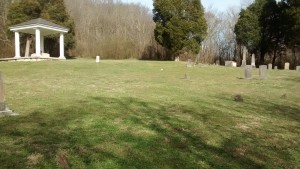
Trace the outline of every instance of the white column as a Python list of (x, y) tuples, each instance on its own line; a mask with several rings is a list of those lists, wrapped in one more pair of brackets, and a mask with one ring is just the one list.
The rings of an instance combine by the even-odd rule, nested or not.
[(36, 56), (40, 57), (41, 55), (41, 38), (40, 29), (37, 28), (35, 32), (36, 40)]
[(41, 40), (40, 38), (41, 42), (41, 49), (42, 53), (46, 53), (44, 51), (44, 37), (45, 36), (41, 35)]
[(60, 33), (60, 54), (59, 58), (62, 59), (66, 59), (64, 53), (64, 34), (62, 33)]
[(15, 32), (15, 58), (20, 58), (21, 57), (20, 54), (20, 36), (19, 32)]

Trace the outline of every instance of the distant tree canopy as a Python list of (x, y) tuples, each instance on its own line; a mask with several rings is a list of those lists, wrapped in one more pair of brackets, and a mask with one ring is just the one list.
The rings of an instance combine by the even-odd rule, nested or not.
[(207, 33), (207, 25), (206, 21), (204, 17), (204, 10), (201, 4), (201, 0), (154, 0), (154, 7), (153, 12), (154, 14), (153, 19), (156, 24), (154, 32), (155, 34), (155, 38), (158, 43), (172, 51), (173, 54), (177, 55), (183, 52), (191, 52), (195, 54), (199, 52), (201, 43), (204, 39)]
[(259, 54), (261, 64), (265, 63), (265, 53), (273, 53), (272, 63), (274, 64), (278, 53), (284, 50), (288, 47), (292, 47), (299, 44), (300, 21), (300, 15), (299, 0), (285, 0), (278, 3), (274, 0), (255, 0), (253, 4), (252, 4), (246, 9), (241, 10), (239, 19), (235, 27), (236, 39), (238, 44), (246, 46), (248, 50), (252, 53)]
[[(75, 40), (74, 22), (69, 16), (66, 10), (63, 0), (21, 0), (11, 4), (9, 10), (8, 16), (7, 17), (8, 21), (8, 25), (10, 26), (24, 22), (29, 20), (38, 18), (40, 17), (58, 24), (70, 28), (70, 33), (66, 34), (65, 41), (65, 49), (72, 49), (75, 45)], [(57, 55), (58, 51), (52, 49), (58, 49), (59, 45), (57, 40), (59, 35), (53, 35), (51, 36), (47, 36), (45, 40), (46, 40), (46, 48), (48, 47), (50, 51), (51, 51), (53, 55)]]

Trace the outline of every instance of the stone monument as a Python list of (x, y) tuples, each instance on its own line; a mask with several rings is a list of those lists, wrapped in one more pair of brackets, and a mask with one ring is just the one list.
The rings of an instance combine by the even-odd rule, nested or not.
[(192, 60), (190, 59), (188, 59), (187, 63), (187, 67), (192, 67)]
[(287, 62), (285, 64), (285, 70), (289, 70), (290, 64), (291, 63)]
[(265, 79), (267, 78), (267, 65), (260, 65), (259, 67), (259, 71), (260, 79), (264, 80)]
[(300, 72), (300, 66), (296, 66), (296, 71)]
[(225, 67), (236, 67), (237, 65), (237, 63), (233, 61), (225, 61)]
[(268, 70), (272, 70), (272, 64), (268, 64)]
[(278, 66), (274, 66), (274, 70), (278, 70)]
[(17, 115), (10, 110), (9, 109), (6, 105), (4, 95), (4, 86), (2, 78), (2, 75), (0, 71), (0, 115)]
[(250, 65), (246, 65), (245, 68), (245, 79), (251, 79), (252, 77), (252, 66)]
[(243, 49), (243, 56), (242, 63), (241, 67), (245, 67), (246, 66), (246, 62), (247, 50), (245, 46)]
[(100, 56), (96, 56), (96, 63), (99, 63), (100, 61)]
[(251, 65), (254, 69), (256, 67), (255, 62), (255, 56), (256, 55), (252, 54), (251, 63)]

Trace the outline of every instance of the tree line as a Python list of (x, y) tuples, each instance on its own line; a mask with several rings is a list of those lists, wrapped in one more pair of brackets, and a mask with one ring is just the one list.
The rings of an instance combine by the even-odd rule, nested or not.
[[(12, 33), (8, 32), (8, 27), (19, 22), (33, 18), (40, 17), (61, 25), (71, 28), (71, 32), (67, 38), (66, 50), (70, 56), (85, 57), (94, 57), (98, 55), (107, 59), (126, 59), (131, 58), (161, 60), (173, 60), (177, 55), (184, 59), (191, 58), (198, 62), (211, 64), (228, 60), (234, 60), (241, 64), (243, 48), (247, 48), (249, 55), (255, 54), (257, 64), (272, 63), (282, 67), (284, 62), (289, 61), (293, 66), (299, 64), (299, 17), (299, 0), (283, 0), (278, 3), (274, 0), (256, 0), (238, 9), (232, 8), (223, 13), (211, 8), (204, 9), (199, 0), (154, 0), (154, 8), (152, 12), (147, 8), (139, 4), (129, 4), (119, 1), (107, 0), (2, 0), (0, 3), (0, 57), (13, 56), (14, 50)], [(58, 47), (58, 36), (47, 37), (46, 44), (49, 51), (58, 51), (52, 49)], [(22, 53), (26, 53), (26, 44), (34, 43), (34, 39), (29, 35), (22, 35)], [(51, 56), (57, 56), (55, 52)]]

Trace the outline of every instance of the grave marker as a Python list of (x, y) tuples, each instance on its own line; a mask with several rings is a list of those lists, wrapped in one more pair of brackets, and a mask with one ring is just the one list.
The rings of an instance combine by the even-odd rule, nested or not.
[(1, 72), (0, 73), (0, 115), (16, 115), (18, 114), (14, 113), (10, 110), (9, 109), (6, 105), (5, 101), (4, 92), (4, 85)]
[(268, 64), (268, 70), (272, 70), (272, 64)]
[(259, 71), (260, 79), (264, 80), (265, 79), (267, 78), (267, 65), (260, 65), (259, 67)]
[(246, 62), (247, 50), (245, 46), (243, 49), (243, 56), (242, 63), (241, 67), (245, 67), (246, 66)]
[(250, 65), (246, 65), (245, 68), (245, 79), (251, 79), (252, 77), (252, 66)]
[(296, 66), (296, 71), (300, 72), (300, 66)]
[(285, 70), (289, 70), (290, 64), (291, 63), (287, 62), (285, 64)]
[(96, 56), (96, 63), (99, 63), (100, 61), (100, 56)]
[(255, 62), (255, 56), (256, 55), (252, 54), (251, 63), (251, 65), (254, 69), (256, 67)]
[(188, 59), (187, 63), (187, 67), (192, 67), (192, 60), (190, 59)]

